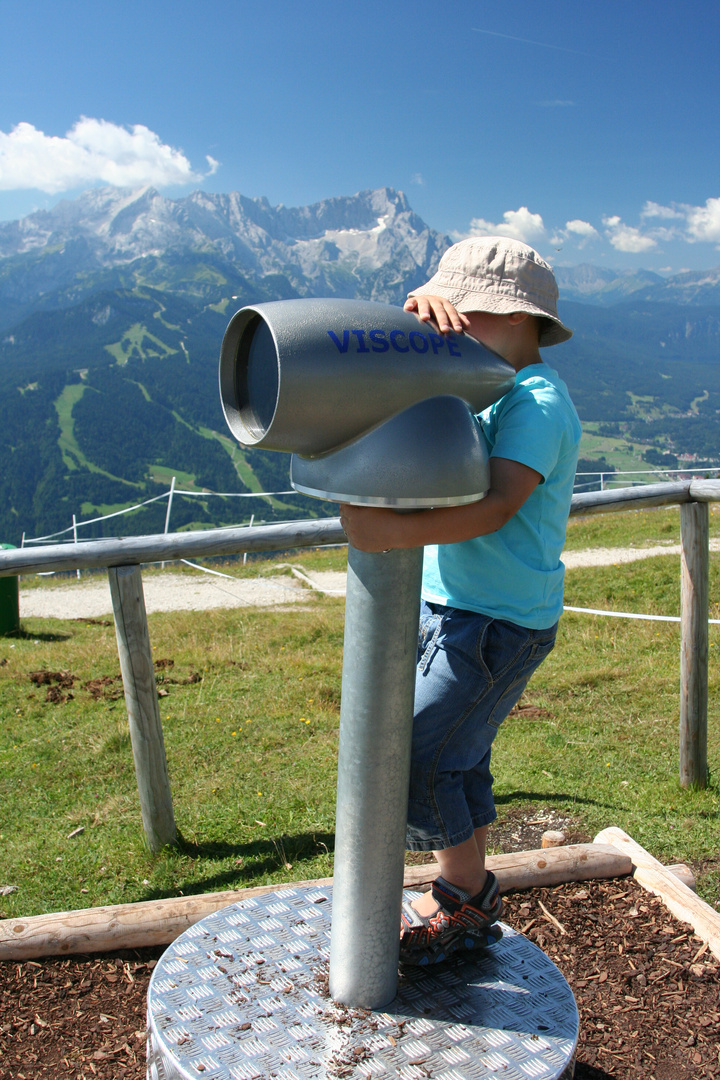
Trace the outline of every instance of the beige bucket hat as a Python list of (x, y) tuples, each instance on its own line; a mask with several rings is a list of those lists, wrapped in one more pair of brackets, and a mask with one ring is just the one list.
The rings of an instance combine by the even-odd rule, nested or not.
[(459, 312), (480, 311), (505, 314), (521, 311), (550, 320), (542, 325), (539, 340), (540, 347), (557, 344), (569, 339), (573, 333), (561, 321), (557, 314), (558, 287), (551, 267), (530, 246), (511, 238), (482, 236), (465, 239), (450, 247), (441, 258), (437, 271), (426, 284), (410, 292), (408, 298), (425, 294), (437, 295), (449, 300)]

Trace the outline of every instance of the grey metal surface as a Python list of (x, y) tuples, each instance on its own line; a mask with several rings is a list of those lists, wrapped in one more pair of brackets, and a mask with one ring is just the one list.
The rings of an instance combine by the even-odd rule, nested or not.
[(223, 340), (219, 371), (220, 395), (228, 426), (241, 444), (314, 456), (339, 448), (416, 402), (445, 393), (466, 401), (477, 414), (512, 388), (515, 370), (501, 358), (467, 335), (440, 336), (413, 314), (394, 306), (362, 301), (326, 299), (300, 299), (245, 306), (230, 321)]
[(376, 1008), (392, 1000), (396, 991), (413, 712), (423, 550), (418, 548), (373, 555), (349, 547), (338, 760), (336, 838), (334, 862), (334, 912), (330, 958), (330, 987), (333, 998), (354, 1007)]
[(490, 487), (488, 454), (478, 421), (468, 405), (455, 396), (441, 395), (412, 405), (349, 445), (330, 454), (310, 459), (293, 455), (291, 465), (291, 483), (296, 490), (318, 497), (362, 505), (416, 508), (459, 505), (481, 499)]
[(189, 929), (171, 945), (155, 967), (148, 992), (148, 1080), (325, 1080), (329, 1078), (399, 1078), (409, 1080), (571, 1080), (578, 1033), (578, 1016), (572, 992), (556, 967), (533, 943), (505, 926), (503, 939), (473, 962), (459, 961), (426, 971), (403, 969), (396, 998), (382, 1011), (350, 1009), (334, 1004), (327, 992), (327, 966), (332, 890), (307, 886), (243, 901), (219, 911)]

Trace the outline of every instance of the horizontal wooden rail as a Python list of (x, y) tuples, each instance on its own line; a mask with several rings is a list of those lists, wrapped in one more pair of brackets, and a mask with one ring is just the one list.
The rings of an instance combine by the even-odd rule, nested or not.
[(626, 510), (686, 503), (691, 500), (691, 481), (651, 484), (608, 490), (573, 494), (570, 515), (615, 512)]
[[(43, 572), (92, 569), (203, 557), (231, 555), (247, 552), (266, 552), (347, 542), (338, 517), (273, 524), (264, 526), (228, 528), (88, 541), (0, 551), (0, 577)], [(570, 515), (578, 515), (613, 512), (650, 507), (720, 500), (720, 480), (696, 480), (639, 486), (573, 495)]]
[(265, 526), (228, 528), (88, 541), (0, 551), (0, 577), (51, 571), (66, 571), (78, 569), (92, 569), (203, 557), (225, 556), (246, 552), (265, 552), (342, 543), (347, 540), (338, 517), (279, 523)]

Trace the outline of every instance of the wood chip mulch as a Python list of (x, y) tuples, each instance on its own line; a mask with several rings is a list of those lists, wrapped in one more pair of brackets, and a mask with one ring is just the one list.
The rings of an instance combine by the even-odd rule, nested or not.
[[(574, 992), (582, 1020), (575, 1080), (701, 1080), (720, 1077), (720, 964), (687, 926), (674, 920), (660, 900), (649, 895), (629, 878), (564, 885), (508, 895), (504, 919), (542, 947), (563, 972)], [(152, 969), (163, 950), (159, 948), (105, 955), (0, 964), (0, 1080), (28, 1080), (39, 1076), (92, 1080), (145, 1080), (145, 998)]]

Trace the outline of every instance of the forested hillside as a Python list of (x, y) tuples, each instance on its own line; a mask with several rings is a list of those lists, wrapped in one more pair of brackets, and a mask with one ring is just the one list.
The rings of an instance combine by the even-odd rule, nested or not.
[[(167, 490), (171, 475), (178, 475), (178, 485), (188, 489), (217, 491), (284, 490), (288, 489), (289, 456), (248, 451), (243, 455), (226, 430), (217, 387), (218, 351), (228, 317), (210, 308), (201, 308), (144, 290), (142, 295), (120, 291), (102, 294), (75, 307), (31, 316), (17, 327), (0, 352), (0, 537), (16, 544), (23, 531), (35, 536), (67, 527), (74, 513), (86, 517), (144, 500)], [(266, 520), (318, 511), (318, 502), (294, 497), (291, 505), (273, 506), (268, 501), (175, 499), (172, 528), (235, 523), (254, 513)], [(120, 532), (162, 531), (166, 507), (162, 501), (124, 520)], [(82, 535), (103, 535), (100, 525), (84, 530)], [(119, 522), (113, 522), (105, 531), (117, 532)]]
[[(111, 511), (167, 491), (173, 474), (182, 488), (199, 491), (280, 491), (288, 488), (288, 456), (256, 450), (241, 451), (229, 436), (218, 399), (217, 366), (221, 340), (230, 315), (246, 303), (328, 293), (399, 302), (410, 287), (428, 278), (448, 240), (431, 230), (413, 214), (402, 195), (383, 189), (291, 212), (237, 196), (198, 197), (175, 204), (154, 194), (92, 196), (0, 229), (0, 541), (18, 543), (23, 532), (38, 535), (69, 527), (73, 519)], [(650, 446), (660, 462), (688, 454), (710, 461), (720, 460), (720, 297), (717, 274), (655, 281), (656, 275), (620, 276), (586, 267), (558, 274), (571, 299), (561, 298), (561, 314), (576, 333), (570, 342), (545, 354), (567, 382), (582, 419), (600, 425), (600, 430)], [(172, 528), (237, 523), (255, 515), (265, 520), (332, 511), (315, 500), (220, 500), (207, 497), (174, 501)], [(162, 501), (104, 528), (112, 533), (158, 531), (164, 526), (166, 503)]]

